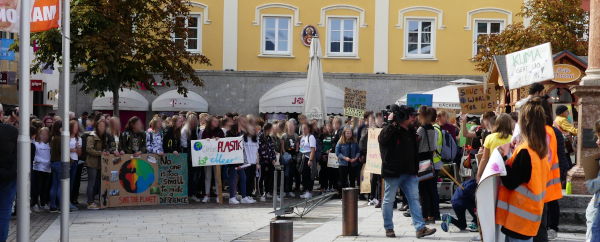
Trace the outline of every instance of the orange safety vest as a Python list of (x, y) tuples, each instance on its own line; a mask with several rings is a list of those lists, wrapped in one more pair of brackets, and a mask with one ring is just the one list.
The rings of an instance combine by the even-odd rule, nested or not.
[(512, 156), (506, 163), (510, 167), (514, 161), (514, 159), (521, 150), (527, 150), (531, 159), (531, 177), (529, 183), (523, 183), (514, 190), (510, 190), (501, 184), (498, 191), (498, 200), (496, 206), (496, 223), (514, 232), (527, 236), (536, 236), (542, 219), (548, 169), (548, 163), (545, 158), (540, 158), (537, 153), (528, 147), (527, 143), (523, 143), (517, 147)]
[(560, 173), (558, 156), (557, 151), (558, 151), (557, 140), (556, 135), (553, 128), (547, 125), (546, 128), (548, 148), (549, 153), (547, 158), (550, 169), (549, 173), (547, 177), (546, 190), (546, 197), (544, 201), (547, 203), (553, 201), (563, 198), (562, 187), (560, 177)]

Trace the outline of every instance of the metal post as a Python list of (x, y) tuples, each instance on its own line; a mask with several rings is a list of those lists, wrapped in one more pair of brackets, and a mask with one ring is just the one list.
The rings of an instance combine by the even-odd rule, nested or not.
[(281, 174), (280, 179), (280, 206), (278, 207), (283, 208), (285, 194), (284, 192), (285, 182), (284, 184), (285, 178), (285, 171), (283, 166), (280, 166), (280, 170), (279, 170)]
[(62, 161), (61, 178), (61, 214), (60, 221), (61, 229), (60, 236), (61, 242), (68, 242), (69, 240), (70, 187), (70, 156), (69, 141), (70, 137), (69, 122), (69, 109), (70, 87), (69, 83), (70, 77), (70, 0), (64, 0), (62, 10), (62, 49), (63, 53), (62, 56), (63, 60), (62, 79), (60, 82), (60, 89), (61, 107), (63, 122), (63, 129), (61, 133), (61, 157)]
[(352, 188), (344, 188), (342, 192), (343, 225), (343, 229), (342, 236), (358, 236), (358, 218), (357, 220), (358, 212), (358, 192), (359, 192), (358, 188), (350, 187)]
[(30, 172), (31, 168), (30, 159), (31, 161), (30, 120), (31, 107), (30, 98), (30, 29), (31, 5), (32, 1), (21, 1), (19, 35), (19, 71), (20, 75), (19, 86), (19, 104), (20, 112), (18, 144), (17, 185), (17, 240), (20, 242), (26, 242), (30, 240)]
[(293, 221), (289, 220), (274, 220), (276, 221), (271, 221), (270, 226), (270, 242), (292, 242), (293, 240)]
[(277, 167), (274, 166), (274, 169), (273, 174), (274, 172), (273, 181), (273, 198), (272, 204), (273, 202), (273, 209), (276, 210), (277, 208), (277, 203), (276, 205), (277, 199), (277, 188), (278, 172)]

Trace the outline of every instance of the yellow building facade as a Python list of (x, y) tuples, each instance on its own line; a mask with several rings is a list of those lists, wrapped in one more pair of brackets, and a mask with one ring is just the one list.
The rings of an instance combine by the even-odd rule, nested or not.
[(470, 60), (477, 52), (477, 35), (499, 33), (508, 25), (521, 19), (517, 15), (524, 1), (518, 0), (463, 0), (459, 1), (423, 0), (283, 0), (279, 1), (261, 0), (191, 0), (191, 18), (197, 19), (188, 22), (190, 28), (196, 28), (188, 42), (193, 42), (189, 49), (206, 55), (211, 61), (211, 66), (197, 65), (197, 70), (220, 70), (286, 72), (306, 72), (308, 60), (308, 47), (304, 44), (303, 33), (306, 26), (313, 26), (319, 37), (324, 57), (323, 66), (325, 73), (368, 73), (450, 75), (481, 75)]

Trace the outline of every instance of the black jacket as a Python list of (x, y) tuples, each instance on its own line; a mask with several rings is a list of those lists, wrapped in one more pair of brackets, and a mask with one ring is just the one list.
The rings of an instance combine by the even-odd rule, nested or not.
[(17, 147), (18, 129), (13, 126), (8, 124), (4, 124), (0, 123), (0, 182), (15, 181), (17, 174)]
[(181, 152), (182, 152), (182, 148), (180, 144), (180, 138), (178, 133), (176, 136), (175, 128), (173, 127), (169, 127), (163, 137), (163, 147), (164, 153), (173, 153), (174, 151)]
[(408, 130), (401, 127), (396, 127), (391, 125), (387, 125), (383, 129), (378, 137), (382, 161), (382, 177), (386, 178), (391, 177), (398, 177), (403, 174), (416, 175), (418, 170), (417, 157), (417, 149), (418, 151), (416, 132), (414, 129), (410, 128)]

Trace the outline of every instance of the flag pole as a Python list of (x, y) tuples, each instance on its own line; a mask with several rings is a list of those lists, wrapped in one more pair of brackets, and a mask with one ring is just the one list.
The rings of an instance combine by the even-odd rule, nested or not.
[(70, 72), (70, 0), (63, 0), (62, 9), (62, 60), (63, 58), (60, 85), (61, 111), (63, 119), (63, 130), (61, 133), (61, 158), (62, 162), (61, 179), (61, 198), (60, 237), (61, 242), (69, 242), (69, 224), (70, 202), (70, 156), (69, 141), (70, 137), (69, 114), (69, 106), (70, 92), (69, 88)]
[(19, 109), (20, 107), (19, 122), (18, 151), (17, 180), (17, 241), (22, 242), (28, 242), (30, 238), (30, 172), (31, 168), (30, 159), (31, 159), (30, 122), (31, 105), (30, 100), (30, 8), (32, 1), (20, 1), (19, 25), (19, 40), (20, 52), (18, 69), (20, 74), (19, 87)]

